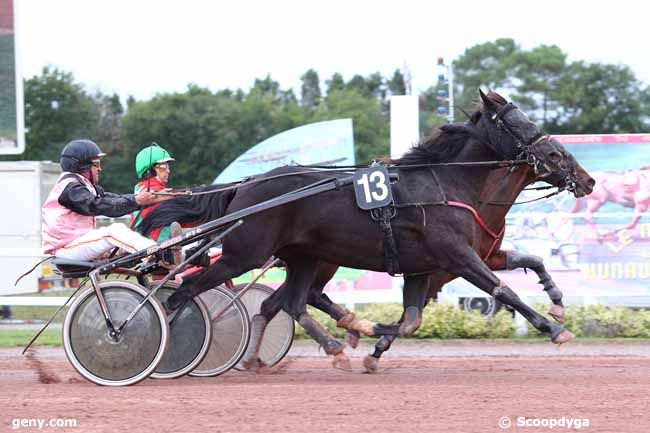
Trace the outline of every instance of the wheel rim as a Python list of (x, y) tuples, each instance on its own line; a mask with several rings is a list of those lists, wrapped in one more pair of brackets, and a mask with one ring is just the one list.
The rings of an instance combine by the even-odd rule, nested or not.
[(494, 314), (496, 307), (495, 303), (493, 298), (483, 297), (478, 297), (474, 298), (466, 298), (464, 302), (464, 307), (466, 311), (475, 311), (479, 312), (482, 316), (490, 316)]
[[(93, 289), (89, 288), (80, 295), (70, 308), (64, 324), (64, 347), (67, 357), (80, 374), (93, 382), (101, 385), (120, 386), (133, 384), (147, 377), (153, 371), (163, 355), (168, 340), (168, 327), (164, 320), (164, 313), (158, 301), (150, 299), (130, 321), (117, 342), (113, 341), (108, 334), (107, 326)], [(133, 283), (110, 280), (99, 284), (114, 324), (118, 328), (147, 294), (145, 289)]]
[[(186, 303), (169, 324), (170, 330), (168, 347), (156, 369), (152, 374), (151, 378), (174, 378), (182, 376), (194, 369), (203, 359), (207, 353), (210, 345), (211, 331), (209, 313), (203, 303), (198, 299), (192, 299)], [(169, 283), (157, 291), (155, 296), (162, 304), (174, 291), (178, 285)]]
[[(259, 357), (267, 366), (272, 366), (281, 361), (289, 350), (292, 344), (294, 335), (294, 321), (286, 312), (280, 311), (268, 324), (265, 330), (263, 338), (260, 346)], [(241, 296), (242, 303), (244, 304), (250, 317), (259, 314), (262, 302), (274, 292), (273, 288), (260, 284), (254, 284), (248, 291)], [(246, 284), (242, 284), (234, 287), (235, 293), (244, 288)], [(240, 370), (244, 368), (241, 364), (237, 364), (236, 368)]]
[[(217, 319), (212, 321), (212, 335), (210, 347), (203, 361), (189, 374), (193, 376), (216, 376), (227, 371), (239, 362), (245, 351), (250, 337), (249, 320), (245, 307), (237, 299), (228, 310)], [(225, 289), (218, 287), (202, 293), (199, 297), (205, 304), (211, 316), (222, 309), (226, 305), (232, 301), (233, 296)]]

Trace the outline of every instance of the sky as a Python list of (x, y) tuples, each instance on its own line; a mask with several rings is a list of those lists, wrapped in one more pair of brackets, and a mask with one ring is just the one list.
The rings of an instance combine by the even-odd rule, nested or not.
[(27, 78), (40, 74), (44, 66), (51, 65), (72, 73), (87, 89), (147, 99), (158, 93), (184, 91), (191, 82), (215, 91), (221, 89), (249, 89), (256, 78), (263, 78), (268, 74), (285, 89), (292, 87), (299, 93), (301, 75), (311, 67), (318, 72), (322, 83), (337, 71), (347, 80), (355, 74), (367, 75), (377, 71), (387, 77), (406, 64), (411, 74), (413, 93), (427, 89), (437, 77), (436, 58), (442, 55), (448, 63), (471, 46), (504, 37), (512, 38), (524, 49), (556, 44), (572, 60), (628, 65), (641, 81), (650, 85), (650, 29), (647, 16), (640, 1), (526, 0), (507, 0), (487, 1), (461, 0), (444, 2), (400, 0), (329, 0), (325, 1), (183, 0), (15, 0), (22, 75)]

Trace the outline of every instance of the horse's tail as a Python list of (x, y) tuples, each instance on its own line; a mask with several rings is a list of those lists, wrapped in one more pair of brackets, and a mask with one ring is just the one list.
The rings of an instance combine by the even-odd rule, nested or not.
[[(184, 196), (163, 202), (146, 216), (136, 230), (140, 233), (147, 237), (154, 229), (167, 226), (176, 221), (182, 224), (194, 226), (219, 218), (225, 215), (228, 206), (236, 194), (236, 189), (214, 192), (207, 194), (188, 196)], [(223, 185), (212, 185), (206, 188), (200, 188), (203, 193), (219, 187), (223, 187)]]

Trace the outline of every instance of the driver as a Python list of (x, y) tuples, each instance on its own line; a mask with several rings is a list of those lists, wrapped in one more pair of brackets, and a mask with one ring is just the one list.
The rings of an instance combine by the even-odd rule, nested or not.
[[(148, 191), (143, 191), (137, 194), (128, 194), (122, 195), (106, 192), (98, 185), (101, 169), (101, 160), (105, 155), (94, 141), (82, 139), (69, 142), (61, 152), (60, 164), (63, 171), (42, 207), (42, 236), (45, 253), (61, 258), (73, 260), (88, 261), (104, 257), (116, 247), (126, 252), (131, 253), (153, 246), (156, 242), (140, 235), (119, 222), (100, 228), (96, 227), (96, 216), (118, 217), (168, 199), (168, 197), (159, 197)], [(172, 257), (165, 260), (176, 264), (182, 261), (182, 252), (178, 249), (171, 252)]]

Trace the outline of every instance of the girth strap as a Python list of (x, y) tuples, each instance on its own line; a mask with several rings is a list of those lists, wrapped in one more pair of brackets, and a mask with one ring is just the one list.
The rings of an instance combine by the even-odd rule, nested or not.
[(394, 237), (390, 220), (395, 217), (397, 212), (395, 207), (391, 206), (385, 206), (385, 207), (371, 210), (371, 215), (374, 220), (378, 221), (381, 229), (384, 235), (383, 241), (384, 259), (386, 270), (391, 276), (394, 276), (402, 273), (399, 263), (399, 255), (396, 243)]

